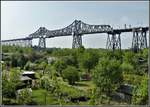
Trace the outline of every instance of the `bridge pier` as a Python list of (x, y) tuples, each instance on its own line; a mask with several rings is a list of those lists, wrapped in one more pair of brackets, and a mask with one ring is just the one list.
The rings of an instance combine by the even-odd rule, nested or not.
[(46, 46), (46, 38), (45, 37), (41, 37), (40, 36), (39, 41), (38, 47), (40, 48), (44, 48), (45, 50)]
[(78, 48), (82, 46), (82, 35), (78, 35), (80, 34), (76, 35), (73, 35), (73, 39), (72, 48)]
[(141, 28), (139, 29), (133, 29), (133, 33), (132, 44), (132, 50), (135, 52), (137, 52), (142, 49), (147, 48), (147, 31)]
[(106, 49), (112, 49), (113, 51), (117, 49), (121, 50), (121, 41), (120, 34), (122, 33), (108, 33), (107, 41), (106, 45)]
[(79, 20), (75, 20), (73, 24), (72, 32), (73, 40), (72, 44), (72, 48), (78, 48), (82, 46), (82, 35), (80, 34), (79, 33), (81, 29), (81, 21)]

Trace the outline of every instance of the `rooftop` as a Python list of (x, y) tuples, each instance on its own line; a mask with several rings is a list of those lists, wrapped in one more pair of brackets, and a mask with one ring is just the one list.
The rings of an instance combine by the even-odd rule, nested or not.
[(35, 72), (31, 71), (25, 71), (21, 74), (35, 74)]
[(29, 80), (33, 80), (27, 76), (21, 76), (21, 81)]

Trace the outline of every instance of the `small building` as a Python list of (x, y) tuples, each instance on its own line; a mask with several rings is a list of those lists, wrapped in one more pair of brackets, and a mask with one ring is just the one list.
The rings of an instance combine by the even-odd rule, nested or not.
[(20, 77), (21, 81), (23, 81), (25, 84), (32, 83), (32, 79), (27, 76), (22, 76)]
[(26, 76), (32, 79), (36, 79), (35, 74), (35, 72), (31, 71), (24, 71), (22, 74), (22, 76)]
[(21, 82), (23, 83), (18, 86), (17, 85), (17, 89), (23, 89), (21, 88), (31, 87), (32, 85), (32, 79), (26, 76), (20, 76), (20, 78)]
[(21, 78), (20, 76), (20, 80), (21, 80), (23, 84), (17, 88), (19, 88), (19, 89), (27, 87), (27, 86), (32, 87), (35, 85), (35, 81), (37, 78), (35, 76), (35, 72), (31, 71), (24, 71), (22, 74)]

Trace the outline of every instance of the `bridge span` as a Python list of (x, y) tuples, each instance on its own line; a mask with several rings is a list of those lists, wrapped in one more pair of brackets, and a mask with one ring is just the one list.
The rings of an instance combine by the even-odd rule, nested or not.
[(32, 46), (32, 40), (36, 38), (40, 39), (39, 40), (38, 47), (41, 48), (46, 48), (46, 39), (49, 38), (67, 36), (73, 36), (72, 48), (77, 48), (81, 46), (82, 46), (82, 36), (86, 34), (104, 33), (108, 34), (107, 39), (106, 48), (114, 50), (117, 49), (121, 50), (121, 33), (128, 32), (132, 32), (133, 34), (133, 36), (131, 48), (135, 50), (139, 50), (145, 48), (147, 48), (147, 32), (149, 31), (149, 27), (135, 27), (123, 29), (114, 29), (109, 25), (93, 25), (87, 24), (79, 20), (75, 20), (73, 23), (66, 27), (61, 29), (53, 30), (49, 30), (44, 27), (41, 27), (36, 31), (25, 38), (14, 39), (8, 40), (3, 40), (1, 41), (2, 45), (17, 45), (21, 46), (30, 47)]

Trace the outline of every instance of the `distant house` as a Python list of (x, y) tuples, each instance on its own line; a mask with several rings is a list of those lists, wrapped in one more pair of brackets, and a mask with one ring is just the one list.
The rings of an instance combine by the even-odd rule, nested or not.
[(31, 86), (30, 87), (35, 85), (35, 81), (37, 78), (35, 76), (35, 72), (31, 71), (24, 71), (21, 76), (20, 79), (22, 81), (23, 85), (22, 85), (18, 88), (23, 88), (27, 86)]
[(20, 79), (22, 81), (26, 84), (31, 83), (32, 85), (32, 79), (30, 77), (26, 76), (21, 76)]
[(31, 71), (23, 71), (22, 76), (26, 76), (32, 79), (36, 79), (35, 74), (35, 72)]

